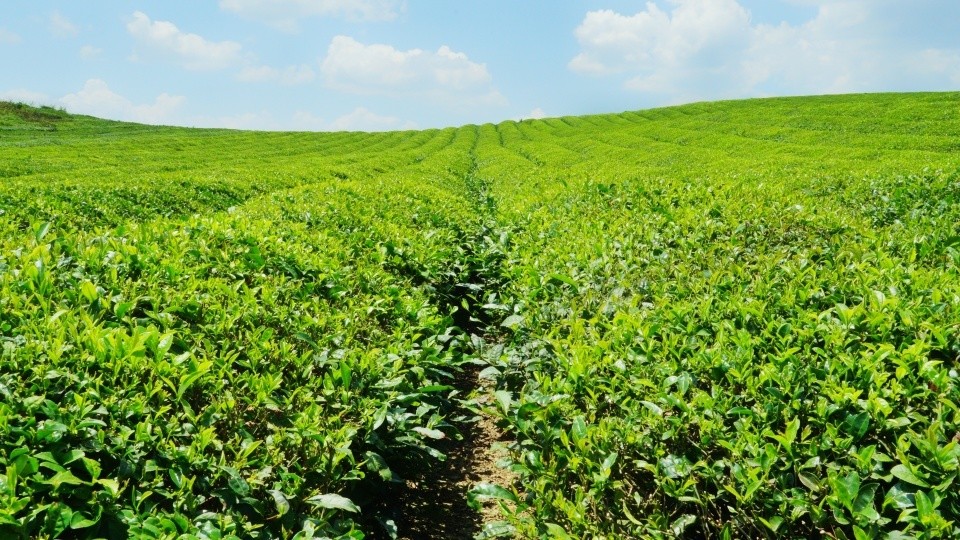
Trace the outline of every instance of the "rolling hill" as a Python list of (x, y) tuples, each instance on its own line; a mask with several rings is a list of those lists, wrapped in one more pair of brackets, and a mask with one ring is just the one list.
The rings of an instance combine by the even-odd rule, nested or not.
[[(756, 537), (931, 538), (960, 536), (960, 365), (960, 92), (799, 97), (705, 103), (622, 113), (386, 133), (270, 133), (136, 125), (7, 102), (0, 108), (0, 537), (333, 538), (508, 536), (566, 538)], [(464, 449), (488, 445), (493, 435), (509, 450), (497, 478), (462, 474)], [(488, 437), (477, 436), (483, 423), (498, 425)], [(411, 492), (431, 509), (413, 511)]]

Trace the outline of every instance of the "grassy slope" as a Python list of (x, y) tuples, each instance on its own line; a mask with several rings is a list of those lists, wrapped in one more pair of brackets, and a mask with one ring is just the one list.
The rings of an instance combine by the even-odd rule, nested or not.
[[(498, 380), (500, 417), (516, 438), (514, 467), (530, 506), (506, 504), (505, 519), (523, 534), (650, 536), (697, 532), (738, 536), (878, 533), (953, 534), (960, 511), (950, 483), (956, 471), (958, 316), (959, 95), (915, 94), (776, 99), (700, 104), (620, 114), (387, 134), (254, 133), (138, 126), (8, 106), (0, 107), (0, 286), (4, 291), (0, 388), (16, 400), (0, 407), (0, 456), (15, 487), (4, 492), (9, 531), (50, 534), (70, 525), (119, 535), (152, 527), (168, 534), (288, 534), (310, 524), (331, 534), (355, 534), (350, 512), (316, 495), (339, 492), (359, 502), (418, 455), (430, 454), (435, 429), (456, 437), (443, 384), (463, 354), (480, 355)], [(462, 343), (454, 326), (474, 327), (464, 313), (489, 326), (485, 342)], [(57, 482), (48, 457), (82, 483)]]

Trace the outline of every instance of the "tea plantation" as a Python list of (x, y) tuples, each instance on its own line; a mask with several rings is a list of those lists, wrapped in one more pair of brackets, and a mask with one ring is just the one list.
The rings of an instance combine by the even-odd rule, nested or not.
[(495, 418), (505, 433), (513, 484), (476, 483), (469, 502), (498, 504), (499, 520), (487, 522), (479, 535), (527, 538), (951, 538), (960, 531), (960, 93), (924, 93), (782, 98), (697, 104), (644, 111), (392, 133), (269, 133), (145, 126), (71, 115), (59, 110), (0, 102), (0, 538), (371, 538), (403, 536), (384, 500), (427, 463), (443, 462), (445, 444), (462, 438), (476, 413)]

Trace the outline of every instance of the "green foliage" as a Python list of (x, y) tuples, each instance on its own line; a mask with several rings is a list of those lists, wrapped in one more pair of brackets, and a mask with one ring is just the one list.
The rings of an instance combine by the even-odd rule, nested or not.
[(704, 104), (613, 116), (571, 118), (496, 126), (506, 142), (478, 173), (489, 177), (505, 220), (522, 224), (507, 253), (508, 286), (501, 291), (505, 342), (485, 357), (502, 382), (495, 410), (515, 435), (513, 466), (527, 501), (506, 514), (524, 536), (554, 536), (557, 527), (573, 537), (804, 537), (871, 538), (886, 535), (924, 539), (960, 535), (960, 503), (954, 483), (960, 463), (960, 380), (960, 285), (956, 247), (960, 220), (960, 160), (948, 135), (960, 129), (956, 94), (914, 96), (858, 96)]
[[(315, 137), (327, 147), (369, 137), (377, 142), (353, 157), (331, 150), (325, 170), (293, 171), (311, 166), (310, 159), (277, 173), (271, 170), (281, 159), (210, 184), (211, 197), (197, 196), (207, 184), (100, 182), (97, 166), (89, 169), (69, 155), (48, 158), (48, 166), (67, 168), (74, 190), (40, 175), (2, 186), (6, 205), (0, 259), (0, 475), (0, 537), (45, 536), (199, 538), (362, 537), (357, 516), (384, 482), (401, 482), (405, 465), (423, 458), (442, 458), (435, 441), (457, 434), (446, 418), (453, 405), (452, 378), (462, 360), (462, 339), (449, 314), (438, 310), (430, 284), (439, 282), (461, 248), (461, 221), (472, 209), (456, 192), (462, 171), (449, 168), (452, 153), (469, 149), (470, 139), (454, 144), (452, 130), (406, 134)], [(225, 159), (262, 135), (143, 128), (145, 133), (119, 134), (102, 149), (88, 129), (71, 135), (65, 127), (44, 144), (84, 146), (94, 162), (124, 147), (150, 164), (129, 167), (146, 170), (166, 160), (153, 136), (194, 150), (182, 160), (210, 175), (203, 160)], [(443, 167), (430, 187), (406, 169), (440, 171), (435, 162), (418, 156), (432, 150)], [(286, 134), (286, 140), (260, 145), (259, 153), (297, 149)], [(378, 159), (376, 144), (389, 146), (395, 154)], [(124, 190), (154, 192), (155, 197), (123, 196)], [(105, 212), (90, 212), (83, 200), (95, 201)], [(37, 204), (51, 210), (33, 221)], [(112, 125), (89, 121), (107, 134)], [(369, 161), (352, 169), (344, 163)]]
[(954, 482), (960, 469), (960, 156), (960, 96), (953, 93), (780, 99), (701, 104), (632, 113), (383, 134), (258, 133), (137, 126), (6, 104), (0, 109), (0, 537), (362, 538), (378, 527), (377, 500), (423, 459), (443, 459), (439, 441), (459, 437), (452, 417), (461, 396), (453, 384), (464, 363), (483, 363), (482, 376), (495, 381), (490, 409), (513, 438), (510, 463), (517, 485), (478, 484), (469, 495), (472, 505), (495, 500), (505, 521), (488, 524), (481, 535), (574, 538), (754, 537), (937, 538), (960, 536), (960, 499)]

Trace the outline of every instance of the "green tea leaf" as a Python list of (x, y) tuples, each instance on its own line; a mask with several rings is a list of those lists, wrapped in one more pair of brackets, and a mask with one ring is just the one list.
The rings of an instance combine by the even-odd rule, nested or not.
[(861, 480), (859, 475), (856, 471), (852, 471), (843, 477), (837, 476), (831, 480), (834, 493), (839, 499), (842, 504), (849, 509), (853, 510), (853, 504), (860, 490)]
[(92, 527), (98, 524), (100, 520), (102, 509), (98, 507), (94, 517), (88, 517), (80, 512), (74, 512), (71, 518), (71, 522), (69, 528), (73, 530), (82, 529)]
[(853, 511), (861, 520), (861, 522), (872, 523), (879, 521), (881, 516), (875, 507), (876, 492), (879, 486), (871, 483), (862, 485), (853, 504)]
[(447, 436), (443, 432), (439, 430), (417, 426), (412, 428), (412, 430), (428, 438), (435, 439), (443, 439)]
[(869, 429), (870, 425), (870, 415), (864, 412), (854, 415), (848, 415), (844, 421), (843, 426), (844, 431), (850, 435), (856, 440), (861, 439)]
[(485, 482), (480, 482), (468, 491), (468, 500), (473, 508), (479, 508), (482, 501), (489, 500), (504, 500), (515, 503), (519, 503), (517, 496), (513, 492), (493, 483)]
[(891, 469), (891, 474), (895, 477), (905, 482), (924, 488), (929, 487), (929, 485), (914, 474), (909, 468), (902, 464), (898, 464)]
[(511, 393), (507, 391), (503, 390), (498, 390), (493, 393), (501, 411), (505, 414), (508, 414), (510, 410), (513, 399)]
[(915, 507), (915, 498), (913, 493), (905, 490), (903, 483), (896, 483), (888, 492), (884, 501), (884, 506), (892, 506), (899, 509), (905, 509)]
[(545, 523), (544, 526), (549, 536), (547, 537), (562, 540), (573, 540), (573, 537), (566, 532), (563, 528), (556, 524), (552, 523)]
[(917, 491), (915, 495), (915, 499), (917, 514), (921, 521), (922, 522), (927, 521), (935, 515), (936, 511), (932, 501), (923, 491)]
[(782, 517), (778, 516), (773, 516), (768, 519), (762, 518), (758, 518), (771, 532), (776, 533), (784, 521)]
[(58, 488), (63, 484), (80, 486), (78, 485), (87, 485), (90, 483), (77, 477), (67, 469), (56, 474), (50, 479), (45, 481), (54, 487), (54, 489)]
[(501, 326), (512, 329), (516, 328), (522, 324), (524, 320), (523, 316), (517, 314), (513, 314), (504, 319), (504, 320), (501, 324)]
[(692, 470), (691, 463), (683, 456), (670, 455), (660, 460), (660, 467), (664, 475), (673, 479), (686, 477)]
[(247, 496), (250, 492), (250, 487), (246, 480), (237, 474), (230, 474), (228, 478), (228, 485), (231, 490), (232, 491), (239, 496)]
[(688, 527), (697, 522), (697, 516), (690, 514), (685, 514), (672, 522), (670, 526), (672, 533), (677, 536), (681, 536)]
[(575, 442), (578, 442), (585, 438), (587, 434), (587, 427), (583, 416), (578, 416), (573, 419), (571, 433)]
[(566, 275), (554, 273), (549, 275), (547, 279), (550, 282), (557, 285), (564, 284), (569, 285), (573, 290), (574, 294), (579, 294), (579, 289), (577, 283), (574, 279)]
[(327, 494), (321, 494), (313, 496), (307, 499), (306, 502), (317, 507), (329, 509), (338, 509), (353, 513), (360, 513), (360, 508), (354, 504), (351, 500), (338, 494), (329, 493)]
[(274, 505), (278, 516), (283, 516), (290, 512), (290, 504), (286, 496), (281, 491), (275, 490), (268, 490), (268, 492), (274, 500)]

